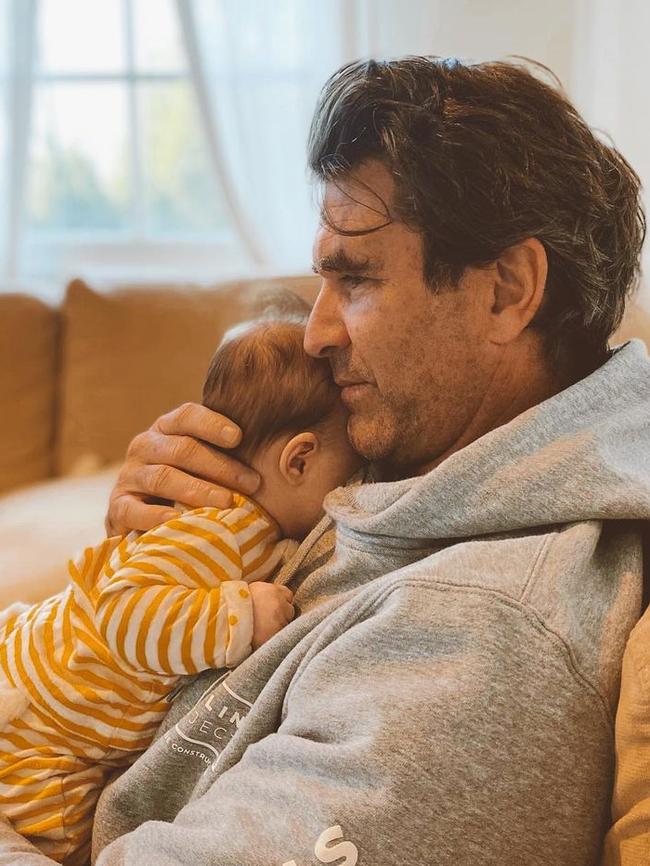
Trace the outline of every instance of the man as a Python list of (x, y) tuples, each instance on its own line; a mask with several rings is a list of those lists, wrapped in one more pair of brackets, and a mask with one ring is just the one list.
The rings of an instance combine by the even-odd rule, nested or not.
[[(564, 96), (515, 65), (409, 59), (348, 65), (326, 83), (312, 126), (308, 154), (324, 193), (313, 263), (323, 282), (308, 324), (305, 347), (311, 355), (328, 357), (349, 411), (349, 440), (373, 465), (366, 483), (352, 483), (327, 497), (326, 516), (276, 578), (294, 591), (299, 617), (234, 671), (202, 674), (176, 697), (158, 740), (106, 793), (95, 817), (97, 864), (190, 864), (306, 866), (310, 864), (594, 864), (607, 826), (613, 765), (613, 723), (623, 647), (640, 609), (642, 565), (638, 521), (650, 518), (650, 361), (638, 342), (611, 352), (606, 348), (637, 274), (644, 229), (637, 177), (616, 150), (596, 140)], [(110, 504), (108, 531), (149, 528), (169, 515), (168, 501), (227, 504), (227, 487), (254, 494), (255, 478), (220, 451), (236, 443), (241, 432), (203, 407), (188, 405), (164, 417), (134, 441)], [(13, 863), (47, 863), (7, 830), (0, 843)]]

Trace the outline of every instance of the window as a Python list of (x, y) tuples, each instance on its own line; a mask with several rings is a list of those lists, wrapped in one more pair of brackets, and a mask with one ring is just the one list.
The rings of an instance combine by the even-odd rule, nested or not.
[(152, 263), (165, 272), (173, 262), (187, 273), (215, 261), (215, 254), (236, 246), (221, 192), (213, 172), (197, 106), (174, 0), (41, 0), (37, 5), (31, 87), (31, 121), (26, 155), (20, 270), (26, 277), (44, 278), (83, 269), (120, 275), (115, 263), (127, 274)]

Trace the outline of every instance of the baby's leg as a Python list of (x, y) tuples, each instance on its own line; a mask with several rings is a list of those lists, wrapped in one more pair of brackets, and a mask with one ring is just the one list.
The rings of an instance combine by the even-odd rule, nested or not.
[[(0, 730), (4, 729), (7, 724), (24, 713), (28, 706), (28, 700), (21, 690), (14, 688), (5, 678), (0, 668)], [(0, 644), (4, 639), (3, 629), (5, 625), (30, 609), (30, 605), (17, 602), (4, 609), (0, 610)]]
[(114, 772), (116, 766), (106, 766), (73, 754), (69, 744), (59, 735), (44, 736), (24, 719), (18, 719), (5, 727), (0, 734), (0, 813), (11, 821), (15, 829), (27, 838), (49, 857), (66, 866), (81, 866), (89, 860), (93, 816), (98, 797), (109, 775)]

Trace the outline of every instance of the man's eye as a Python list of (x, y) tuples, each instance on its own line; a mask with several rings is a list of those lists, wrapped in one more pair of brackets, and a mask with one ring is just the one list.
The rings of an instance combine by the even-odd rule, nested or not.
[(366, 278), (360, 275), (344, 275), (340, 277), (340, 281), (346, 288), (350, 289), (356, 287), (365, 282)]

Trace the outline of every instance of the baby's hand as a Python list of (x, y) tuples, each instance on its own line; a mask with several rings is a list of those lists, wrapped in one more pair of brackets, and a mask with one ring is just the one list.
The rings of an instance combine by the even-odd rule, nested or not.
[(294, 618), (295, 612), (292, 602), (293, 594), (286, 586), (258, 581), (250, 584), (249, 588), (253, 607), (253, 633), (252, 646), (254, 650), (258, 648), (277, 633)]

